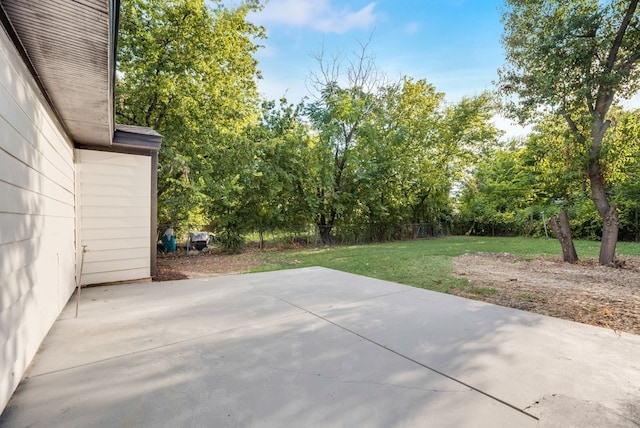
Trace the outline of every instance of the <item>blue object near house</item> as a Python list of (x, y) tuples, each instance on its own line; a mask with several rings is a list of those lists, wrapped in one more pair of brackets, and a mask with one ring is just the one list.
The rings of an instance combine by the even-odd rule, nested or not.
[(168, 229), (163, 235), (161, 239), (164, 250), (169, 253), (173, 253), (176, 252), (176, 238), (174, 234), (172, 229)]

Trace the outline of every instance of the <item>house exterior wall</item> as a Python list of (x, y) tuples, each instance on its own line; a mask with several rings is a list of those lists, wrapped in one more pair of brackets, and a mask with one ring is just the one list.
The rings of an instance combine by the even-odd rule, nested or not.
[(74, 155), (71, 142), (59, 124), (3, 27), (0, 26), (0, 349), (0, 409), (4, 408), (43, 339), (73, 292), (75, 285), (75, 199)]
[(79, 233), (80, 245), (86, 245), (89, 251), (85, 255), (82, 277), (82, 284), (91, 284), (141, 279), (150, 277), (150, 258), (149, 245), (151, 238), (151, 197), (151, 157), (102, 151), (84, 150), (77, 150), (78, 173)]

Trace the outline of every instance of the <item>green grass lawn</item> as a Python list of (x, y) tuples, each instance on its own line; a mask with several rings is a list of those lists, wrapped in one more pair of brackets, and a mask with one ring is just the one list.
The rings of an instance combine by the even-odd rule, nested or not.
[[(561, 249), (558, 241), (550, 239), (473, 237), (449, 237), (445, 238), (329, 248), (275, 251), (261, 253), (262, 264), (251, 272), (286, 269), (313, 266), (320, 266), (396, 282), (442, 292), (448, 292), (454, 287), (464, 287), (468, 284), (466, 280), (453, 277), (453, 258), (466, 253), (508, 253), (520, 256), (525, 259), (535, 258), (540, 255), (561, 257)], [(584, 241), (576, 241), (575, 245), (581, 259), (590, 259), (597, 258), (600, 242)], [(619, 243), (617, 249), (619, 255), (640, 255), (640, 243)]]

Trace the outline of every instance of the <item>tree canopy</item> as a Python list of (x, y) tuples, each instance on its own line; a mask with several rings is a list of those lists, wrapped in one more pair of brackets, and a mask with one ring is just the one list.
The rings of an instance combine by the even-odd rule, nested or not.
[(236, 178), (246, 166), (242, 160), (247, 149), (246, 130), (258, 119), (259, 101), (256, 85), (259, 74), (254, 54), (258, 47), (254, 41), (264, 37), (264, 30), (247, 21), (247, 14), (260, 6), (255, 2), (245, 2), (237, 8), (228, 8), (223, 1), (185, 0), (123, 0), (118, 45), (118, 79), (116, 87), (117, 120), (123, 123), (153, 127), (164, 136), (159, 159), (159, 223), (203, 223), (220, 209), (229, 208), (229, 199), (235, 197)]
[(499, 85), (506, 97), (508, 112), (523, 121), (538, 119), (548, 113), (563, 117), (573, 137), (585, 148), (581, 169), (589, 175), (590, 197), (603, 221), (602, 242), (600, 254), (600, 264), (612, 264), (615, 258), (615, 248), (618, 237), (618, 212), (615, 204), (611, 203), (602, 163), (603, 154), (607, 149), (604, 137), (613, 122), (609, 112), (617, 97), (633, 95), (639, 89), (640, 77), (636, 67), (640, 57), (640, 16), (637, 8), (638, 0), (614, 0), (608, 3), (597, 0), (562, 1), (540, 0), (507, 0), (503, 18), (505, 26), (503, 40), (508, 64), (499, 71), (500, 79)]
[[(262, 7), (258, 1), (246, 1), (234, 7), (222, 0), (122, 0), (116, 93), (116, 113), (118, 122), (152, 127), (165, 136), (159, 159), (159, 224), (187, 231), (195, 228), (218, 232), (228, 251), (238, 251), (246, 234), (279, 231), (295, 235), (314, 228), (324, 245), (339, 241), (360, 242), (435, 235), (452, 230), (473, 233), (540, 235), (548, 217), (567, 209), (575, 235), (609, 242), (620, 234), (626, 239), (638, 238), (640, 138), (638, 111), (628, 112), (614, 105), (615, 97), (629, 95), (638, 90), (637, 62), (640, 42), (636, 1), (581, 0), (573, 2), (506, 0), (504, 40), (508, 63), (500, 72), (500, 89), (510, 115), (535, 123), (534, 131), (524, 139), (502, 144), (492, 120), (500, 107), (493, 93), (481, 93), (451, 102), (426, 79), (407, 76), (393, 82), (380, 73), (365, 43), (351, 56), (317, 55), (317, 70), (311, 73), (312, 97), (293, 104), (286, 99), (266, 100), (258, 95), (259, 64), (254, 56), (266, 31), (248, 21), (248, 13)], [(600, 258), (609, 261), (610, 246)]]
[[(590, 198), (589, 178), (586, 172), (574, 166), (584, 161), (586, 148), (575, 139), (562, 118), (550, 114), (537, 124), (527, 137), (495, 148), (488, 156), (477, 163), (472, 173), (463, 184), (459, 199), (458, 230), (483, 234), (544, 236), (545, 221), (565, 209), (569, 214), (572, 234), (578, 238), (595, 240), (600, 238), (603, 222)], [(640, 169), (640, 110), (629, 111), (616, 108), (611, 110), (616, 118), (616, 124), (606, 136), (607, 152), (603, 154), (604, 174), (611, 200), (618, 208), (620, 221), (620, 236), (626, 240), (640, 240), (640, 184), (637, 179)]]

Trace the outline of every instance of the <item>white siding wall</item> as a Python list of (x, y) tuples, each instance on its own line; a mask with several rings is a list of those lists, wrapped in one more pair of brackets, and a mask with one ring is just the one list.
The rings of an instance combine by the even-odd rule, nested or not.
[(74, 172), (73, 150), (69, 141), (48, 108), (39, 90), (4, 30), (0, 26), (0, 411), (4, 407), (46, 334), (72, 293), (75, 285), (75, 231)]
[(82, 279), (82, 284), (90, 284), (150, 278), (150, 256), (149, 252), (150, 232), (150, 188), (151, 160), (150, 156), (143, 156), (84, 150), (77, 150), (80, 224), (79, 238), (81, 243), (88, 246), (89, 252), (85, 253), (85, 258)]

